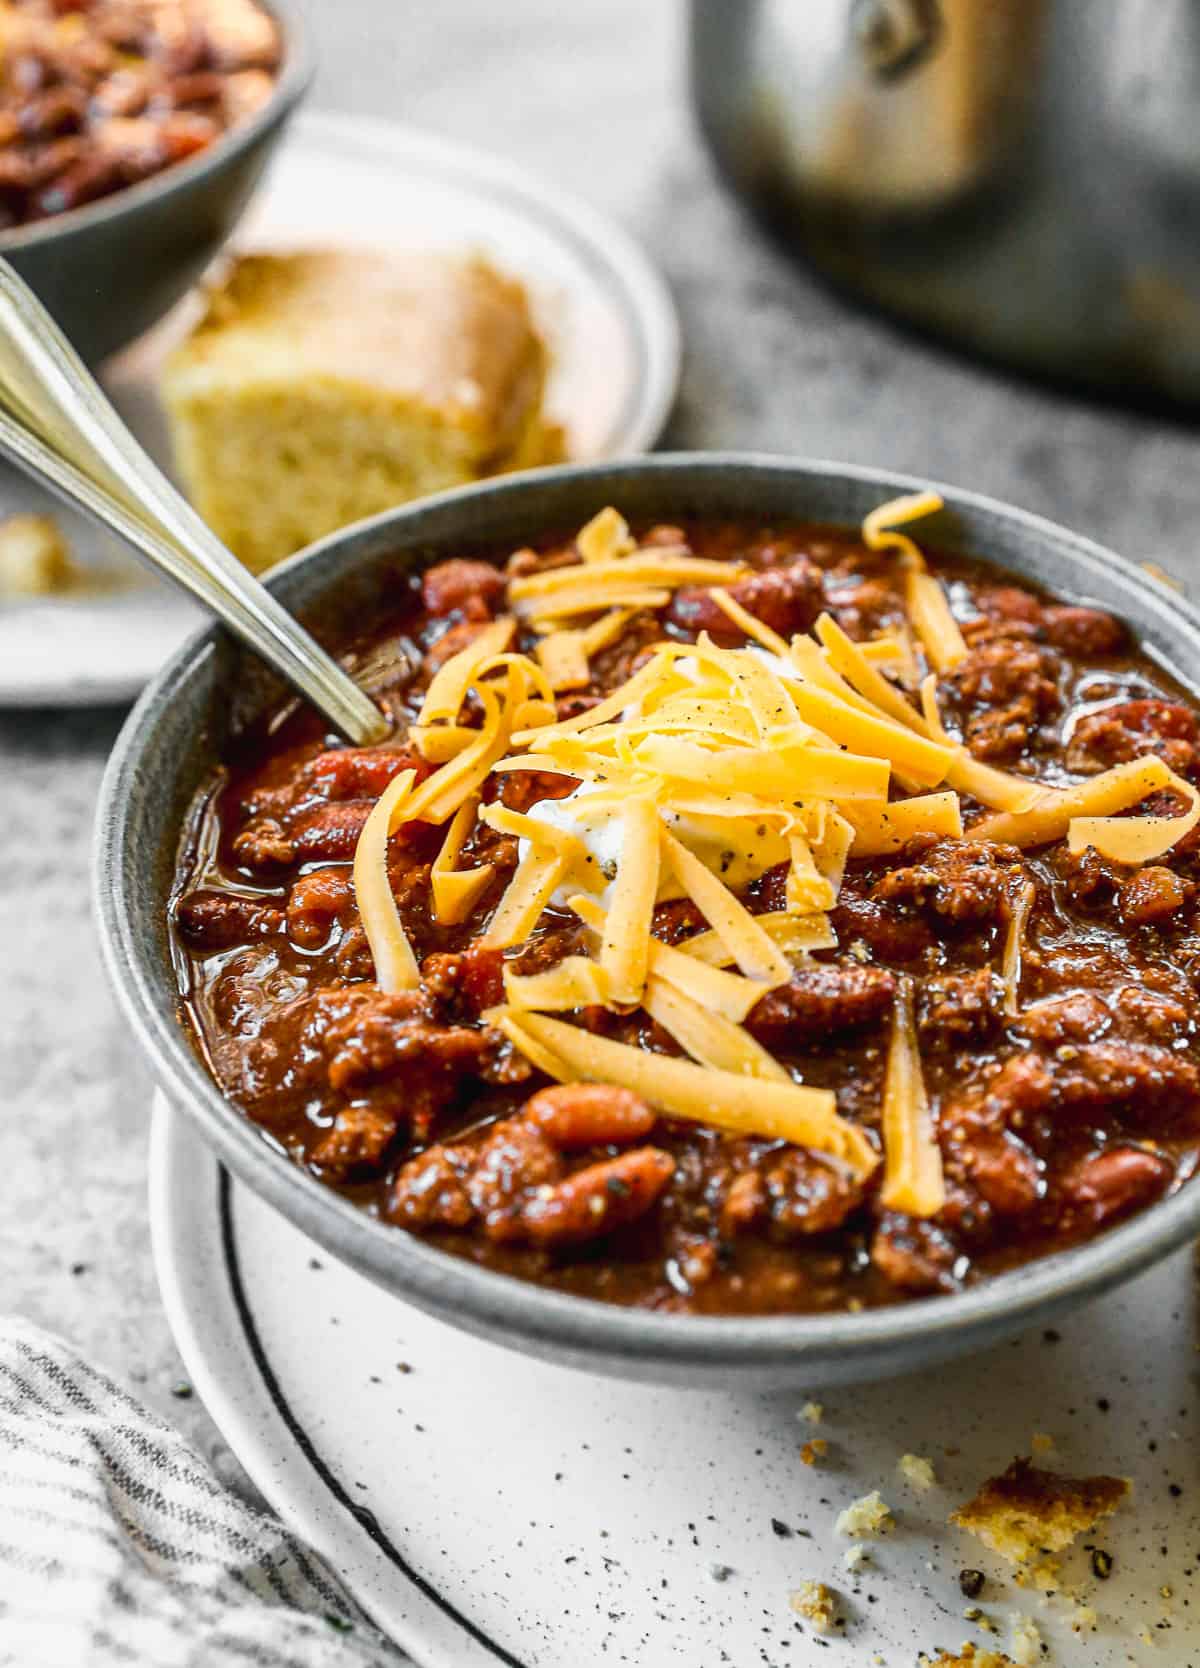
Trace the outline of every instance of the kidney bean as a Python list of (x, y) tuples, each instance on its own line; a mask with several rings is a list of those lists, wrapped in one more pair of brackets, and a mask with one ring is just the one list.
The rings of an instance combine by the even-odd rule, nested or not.
[(1062, 1178), (1061, 1186), (1066, 1203), (1084, 1216), (1094, 1226), (1109, 1222), (1147, 1204), (1166, 1190), (1173, 1177), (1173, 1167), (1167, 1160), (1139, 1147), (1121, 1146), (1108, 1148), (1083, 1160)]

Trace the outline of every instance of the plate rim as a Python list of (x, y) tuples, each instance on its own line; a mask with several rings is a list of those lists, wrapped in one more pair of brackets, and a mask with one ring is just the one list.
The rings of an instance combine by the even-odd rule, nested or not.
[[(639, 370), (613, 433), (590, 462), (614, 461), (649, 451), (661, 437), (677, 396), (682, 362), (682, 334), (677, 310), (666, 279), (635, 237), (620, 222), (568, 190), (542, 181), (534, 172), (473, 145), (386, 118), (320, 110), (297, 112), (246, 212), (270, 192), (272, 177), (292, 147), (306, 142), (365, 147), (400, 164), (418, 162), (466, 182), (502, 188), (518, 212), (536, 213), (552, 238), (569, 243), (582, 257), (603, 261), (612, 297), (620, 304), (635, 351)], [(64, 711), (129, 704), (155, 674), (156, 668), (141, 676), (99, 676), (71, 671), (53, 681), (9, 687), (0, 674), (0, 711)], [(237, 242), (237, 230), (217, 258)], [(197, 627), (193, 620), (180, 638)], [(136, 351), (136, 341), (122, 352)]]
[[(278, 1403), (281, 1395), (239, 1279), (235, 1201), (242, 1185), (156, 1085), (152, 1092), (147, 1169), (147, 1194), (152, 1264), (169, 1329), (192, 1384), (212, 1422), (256, 1488), (287, 1529), (324, 1562), (382, 1634), (412, 1658), (415, 1668), (467, 1668), (464, 1648), (479, 1668), (531, 1668), (438, 1593), (433, 1581), (412, 1568), (382, 1531), (376, 1536), (357, 1514), (349, 1495), (307, 1434), (298, 1438)], [(389, 1564), (393, 1579), (402, 1580), (417, 1607), (432, 1606), (460, 1631), (452, 1648), (421, 1637), (419, 1619), (379, 1619), (369, 1576), (363, 1569), (364, 1537)], [(213, 1341), (217, 1310), (206, 1321), (204, 1305), (188, 1301), (188, 1279), (210, 1283), (198, 1270), (212, 1258), (219, 1258), (229, 1286), (214, 1288), (221, 1310), (230, 1309), (237, 1332)], [(180, 1145), (194, 1144), (204, 1172), (189, 1171), (185, 1216), (175, 1209)], [(203, 1212), (210, 1236), (200, 1260), (188, 1257), (179, 1237), (196, 1215)], [(257, 1378), (239, 1387), (218, 1364), (243, 1348), (253, 1361)], [(306, 1469), (294, 1491), (280, 1479), (300, 1464)], [(309, 1506), (309, 1491), (337, 1512), (336, 1518)], [(258, 1400), (265, 1423), (257, 1422), (252, 1402)], [(311, 1242), (324, 1257), (333, 1255)]]

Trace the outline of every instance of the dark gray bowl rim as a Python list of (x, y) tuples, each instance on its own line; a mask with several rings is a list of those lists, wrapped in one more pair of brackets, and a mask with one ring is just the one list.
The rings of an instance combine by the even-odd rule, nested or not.
[[(1048, 1309), (1074, 1304), (1143, 1270), (1200, 1233), (1200, 1179), (1097, 1239), (994, 1276), (965, 1292), (854, 1313), (712, 1318), (628, 1309), (539, 1287), (476, 1266), (372, 1218), (281, 1156), (211, 1080), (177, 1023), (158, 1010), (153, 977), (135, 939), (123, 898), (125, 810), (143, 756), (152, 744), (158, 718), (199, 656), (213, 652), (219, 628), (201, 630), (175, 654), (138, 700), (119, 736), (101, 786), (96, 829), (95, 896), (103, 956), (121, 1005), (172, 1104), (192, 1114), (235, 1175), (333, 1253), (433, 1314), (521, 1342), (572, 1352), (581, 1360), (593, 1353), (673, 1366), (765, 1367), (813, 1358), (865, 1359), (895, 1346), (937, 1341), (962, 1330), (983, 1335), (991, 1323), (1013, 1334)], [(933, 489), (951, 508), (997, 517), (1068, 550), (1080, 568), (1079, 596), (1087, 596), (1086, 575), (1113, 566), (1149, 594), (1165, 617), (1186, 622), (1200, 650), (1200, 611), (1135, 564), (1048, 520), (973, 492), (895, 472), (834, 462), (752, 453), (679, 453), (597, 464), (556, 466), (450, 491), (352, 525), (298, 554), (270, 575), (271, 587), (301, 566), (320, 564), (329, 552), (393, 527), (402, 546), (406, 527), (431, 508), (460, 503), (477, 508), (470, 540), (485, 540), (487, 506), (498, 498), (536, 492), (541, 481), (577, 481), (584, 497), (589, 486), (612, 474), (699, 478), (709, 475), (832, 477), (872, 486), (883, 496)]]
[(310, 84), (316, 69), (307, 29), (295, 0), (255, 0), (279, 25), (283, 44), (282, 62), (270, 97), (257, 113), (229, 128), (195, 157), (170, 165), (145, 180), (122, 188), (92, 203), (23, 226), (0, 232), (0, 257), (12, 251), (51, 243), (57, 238), (117, 220), (153, 202), (173, 195), (217, 172), (237, 153), (250, 147), (297, 104)]

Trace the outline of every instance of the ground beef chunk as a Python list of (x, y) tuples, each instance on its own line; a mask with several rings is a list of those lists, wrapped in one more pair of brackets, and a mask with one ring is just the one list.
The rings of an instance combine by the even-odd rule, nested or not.
[(442, 1025), (430, 1018), (422, 997), (409, 993), (390, 995), (375, 987), (360, 986), (341, 994), (344, 1011), (326, 1015), (320, 1038), (328, 1059), (328, 1077), (333, 1089), (347, 1093), (384, 1080), (411, 1079), (416, 1092), (428, 1084), (441, 1100), (440, 1087), (456, 1085), (466, 1075), (488, 1076), (502, 1040), (490, 1030)]
[(841, 1226), (847, 1216), (862, 1203), (862, 1186), (853, 1179), (805, 1149), (790, 1147), (762, 1169), (767, 1211), (773, 1237), (788, 1239), (830, 1232)]
[[(810, 628), (826, 604), (821, 570), (801, 555), (785, 567), (767, 569), (729, 587), (729, 596), (784, 639)], [(744, 643), (744, 633), (733, 623), (706, 587), (681, 587), (675, 594), (667, 614), (669, 622), (691, 634), (707, 631), (719, 644), (736, 646)]]
[(805, 1149), (785, 1148), (731, 1177), (718, 1206), (721, 1233), (727, 1240), (754, 1228), (765, 1227), (773, 1240), (784, 1242), (834, 1231), (863, 1203), (862, 1184)]
[[(976, 604), (986, 622), (1004, 624), (1019, 623), (1035, 628), (1041, 619), (1043, 604), (1033, 593), (1016, 586), (980, 587), (975, 596)], [(965, 630), (977, 639), (987, 634), (979, 622), (969, 622)]]
[(925, 837), (908, 845), (905, 856), (913, 861), (886, 874), (874, 886), (873, 897), (880, 902), (911, 905), (956, 923), (993, 921), (1005, 915), (1008, 900), (1025, 873), (1021, 852), (1013, 846), (966, 840), (931, 840)]
[(960, 706), (965, 741), (975, 758), (994, 761), (1013, 760), (1028, 746), (1041, 722), (1058, 708), (1060, 699), (1057, 679), (1058, 662), (1054, 652), (1022, 638), (991, 636), (973, 643), (966, 658), (944, 679), (944, 686)]
[(1139, 984), (1120, 987), (1111, 994), (1110, 1000), (1119, 1028), (1133, 1039), (1148, 1038), (1161, 1043), (1171, 1043), (1187, 1034), (1193, 1025), (1190, 1007), (1170, 996)]
[(233, 855), (240, 865), (256, 873), (288, 866), (296, 860), (296, 850), (282, 823), (275, 818), (263, 816), (252, 819), (235, 837), (232, 843)]
[(1119, 1145), (1108, 1147), (1077, 1162), (1059, 1178), (1059, 1189), (1064, 1210), (1080, 1224), (1092, 1229), (1115, 1221), (1162, 1195), (1170, 1185), (1174, 1175), (1173, 1165), (1163, 1157), (1136, 1146)]
[(651, 930), (653, 937), (668, 945), (675, 946), (704, 931), (708, 925), (703, 915), (689, 899), (680, 899), (657, 904), (653, 912)]
[(354, 1105), (338, 1112), (331, 1126), (310, 1149), (309, 1161), (334, 1180), (347, 1181), (379, 1169), (398, 1128), (397, 1118), (388, 1110)]
[(1121, 622), (1106, 612), (1086, 606), (1047, 603), (1032, 593), (1016, 586), (1002, 586), (981, 590), (975, 598), (985, 622), (969, 622), (969, 634), (975, 642), (997, 636), (996, 628), (1025, 627), (1028, 633), (1072, 656), (1087, 657), (1116, 653), (1126, 646), (1127, 634)]
[(880, 579), (866, 579), (849, 586), (835, 588), (828, 585), (830, 610), (849, 637), (858, 640), (865, 640), (884, 631), (887, 626), (904, 619), (904, 610), (899, 596), (892, 586)]
[(971, 1041), (979, 1041), (990, 1035), (999, 1023), (1003, 987), (999, 978), (989, 969), (982, 968), (969, 973), (940, 975), (924, 979), (918, 988), (917, 1023), (922, 1040), (945, 1047), (960, 1047)]
[(1118, 900), (1123, 920), (1132, 925), (1155, 926), (1171, 923), (1188, 904), (1195, 890), (1194, 886), (1166, 867), (1151, 865), (1140, 870), (1123, 883), (1119, 889)]
[(487, 627), (487, 622), (478, 620), (462, 620), (443, 631), (425, 652), (422, 663), (425, 672), (430, 678), (453, 656), (469, 646)]
[(1063, 1043), (1098, 1041), (1112, 1026), (1112, 1013), (1100, 998), (1088, 991), (1078, 991), (1048, 998), (1031, 1004), (1010, 1022), (1011, 1028), (1033, 1042), (1053, 1047)]
[(956, 1124), (952, 1112), (942, 1120), (941, 1141), (947, 1177), (956, 1182), (966, 1182), (971, 1190), (995, 1216), (1014, 1218), (1026, 1215), (1036, 1207), (1044, 1193), (1043, 1168), (1040, 1160), (1021, 1138), (1007, 1130), (976, 1126), (972, 1119)]
[(353, 924), (346, 929), (338, 944), (335, 954), (335, 963), (339, 978), (351, 982), (372, 981), (375, 976), (374, 961), (366, 935), (361, 925)]
[(1019, 1131), (1033, 1127), (1036, 1119), (1046, 1116), (1054, 1125), (1063, 1120), (1102, 1119), (1115, 1115), (1134, 1128), (1142, 1117), (1149, 1114), (1157, 1125), (1169, 1118), (1180, 1131), (1200, 1129), (1200, 1071), (1190, 1060), (1163, 1047), (1120, 1041), (1102, 1041), (1064, 1048), (1050, 1057), (1031, 1052), (1010, 1057), (981, 1090), (973, 1091), (942, 1111), (942, 1125), (1002, 1128)]
[(472, 621), (485, 621), (491, 619), (506, 587), (505, 575), (491, 563), (476, 560), (452, 559), (427, 569), (422, 580), (422, 596), (425, 608), (432, 616), (443, 617), (455, 612)]
[(890, 1011), (895, 992), (895, 978), (888, 970), (851, 963), (814, 963), (797, 969), (788, 983), (768, 992), (750, 1011), (744, 1023), (747, 1030), (760, 1041), (782, 1051), (845, 1030), (876, 1023)]
[(512, 971), (521, 975), (533, 974), (548, 970), (568, 956), (585, 952), (586, 938), (582, 923), (576, 922), (543, 930), (527, 941), (507, 962)]
[(580, 785), (575, 779), (554, 772), (532, 771), (512, 771), (504, 774), (500, 782), (499, 801), (508, 808), (523, 813), (542, 800), (565, 798)]
[(349, 870), (341, 867), (319, 869), (299, 877), (291, 887), (286, 910), (287, 932), (293, 942), (307, 949), (316, 949), (326, 942), (332, 924), (342, 911), (352, 906), (354, 895)]
[(1052, 851), (1049, 859), (1062, 884), (1068, 898), (1074, 903), (1089, 908), (1101, 908), (1110, 904), (1122, 882), (1124, 871), (1116, 867), (1103, 858), (1090, 846), (1077, 854), (1071, 854), (1064, 843)]
[(874, 1236), (870, 1253), (872, 1264), (889, 1282), (904, 1291), (915, 1295), (957, 1290), (961, 1283), (956, 1271), (962, 1253), (949, 1234), (932, 1222), (895, 1213), (885, 1213)]
[(231, 948), (246, 941), (275, 935), (283, 930), (284, 914), (278, 907), (261, 899), (242, 897), (228, 892), (197, 889), (180, 900), (175, 915), (177, 926), (191, 948), (202, 951), (211, 951)]
[(483, 1011), (504, 1002), (503, 970), (504, 953), (476, 941), (461, 953), (436, 953), (426, 957), (421, 966), (422, 983), (440, 1013), (455, 1019), (476, 1019)]
[(1195, 772), (1197, 761), (1198, 725), (1196, 715), (1184, 705), (1160, 699), (1122, 700), (1079, 718), (1071, 732), (1065, 756), (1069, 769), (1079, 774), (1096, 774), (1115, 765), (1155, 753), (1182, 776)]
[(907, 964), (922, 958), (935, 944), (934, 936), (926, 922), (918, 916), (901, 914), (893, 907), (855, 893), (849, 880), (843, 884), (837, 903), (829, 918), (843, 950), (858, 941), (864, 942), (876, 961)]

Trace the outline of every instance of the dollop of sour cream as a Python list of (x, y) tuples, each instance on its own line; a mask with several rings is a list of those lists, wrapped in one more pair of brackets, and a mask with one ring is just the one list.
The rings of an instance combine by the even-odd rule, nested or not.
[[(566, 908), (569, 897), (583, 889), (595, 896), (601, 907), (609, 908), (622, 846), (622, 827), (619, 810), (610, 796), (584, 781), (566, 797), (539, 801), (529, 808), (527, 815), (551, 828), (577, 836), (591, 859), (571, 869), (550, 899), (552, 907)], [(752, 849), (737, 851), (729, 849), (724, 819), (681, 813), (664, 808), (663, 824), (733, 891), (740, 891), (772, 867), (790, 860), (787, 839), (769, 827), (756, 835)], [(796, 676), (791, 662), (754, 643), (744, 650), (782, 676)], [(658, 902), (664, 902), (683, 895), (673, 876), (660, 879)], [(699, 678), (699, 662), (688, 656), (675, 661), (675, 671), (686, 677)], [(523, 860), (531, 846), (529, 840), (521, 839), (518, 853)], [(597, 888), (598, 877), (604, 876), (603, 891)], [(623, 717), (634, 716), (632, 708)]]

